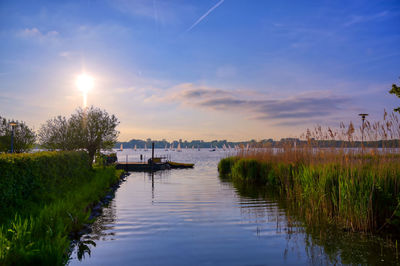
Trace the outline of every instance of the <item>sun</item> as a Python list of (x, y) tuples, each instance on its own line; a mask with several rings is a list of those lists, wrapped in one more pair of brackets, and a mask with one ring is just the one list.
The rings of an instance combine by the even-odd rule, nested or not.
[(89, 90), (93, 88), (94, 82), (93, 77), (89, 76), (91, 75), (84, 74), (82, 74), (78, 76), (76, 80), (76, 84), (79, 89), (84, 92), (88, 92)]
[(88, 75), (85, 73), (78, 75), (76, 79), (76, 85), (78, 89), (82, 91), (83, 97), (83, 107), (86, 108), (87, 106), (87, 97), (88, 91), (89, 91), (93, 88), (94, 84), (94, 80), (92, 76)]

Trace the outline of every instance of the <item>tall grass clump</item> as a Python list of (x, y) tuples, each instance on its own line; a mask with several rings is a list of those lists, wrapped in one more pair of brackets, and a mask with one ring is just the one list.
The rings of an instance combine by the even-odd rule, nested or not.
[[(85, 223), (89, 223), (90, 212), (92, 204), (99, 201), (107, 192), (110, 186), (119, 180), (119, 173), (113, 168), (98, 168), (90, 169), (88, 162), (88, 157), (85, 153), (75, 152), (44, 152), (46, 153), (11, 155), (0, 155), (1, 169), (6, 169), (7, 176), (2, 173), (2, 197), (9, 203), (9, 207), (2, 205), (2, 213), (0, 229), (0, 265), (62, 265), (67, 262), (69, 254), (70, 239), (80, 231)], [(15, 195), (3, 193), (3, 191), (10, 191), (10, 188), (4, 188), (4, 184), (12, 184)], [(26, 168), (18, 171), (18, 166)], [(17, 170), (13, 177), (12, 169)], [(69, 158), (74, 163), (69, 162)], [(23, 184), (19, 184), (20, 179)]]
[[(399, 152), (400, 124), (397, 116), (392, 113), (389, 117), (385, 112), (383, 122), (366, 123), (357, 130), (351, 122), (347, 127), (343, 123), (338, 130), (317, 128), (304, 134), (302, 141), (282, 142), (279, 147), (265, 148), (242, 149), (235, 158), (233, 163), (224, 163), (226, 166), (222, 174), (229, 174), (235, 182), (243, 182), (274, 187), (297, 209), (306, 222), (313, 225), (327, 223), (336, 225), (344, 229), (353, 231), (376, 232), (385, 231), (400, 234), (400, 156)], [(229, 157), (223, 160), (233, 162)], [(329, 147), (328, 142), (335, 144)], [(317, 146), (322, 143), (323, 147)]]

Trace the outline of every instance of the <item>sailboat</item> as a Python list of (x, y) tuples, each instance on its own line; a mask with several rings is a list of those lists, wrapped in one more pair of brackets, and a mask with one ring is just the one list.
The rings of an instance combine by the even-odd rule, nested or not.
[(165, 147), (165, 151), (168, 151), (168, 147), (166, 143)]
[(226, 145), (224, 143), (222, 148), (224, 152), (225, 150), (226, 152)]
[(198, 144), (198, 151), (200, 151), (200, 148)]
[(123, 151), (123, 143), (122, 145), (121, 143), (120, 148), (118, 151)]
[(135, 144), (134, 149), (135, 152), (137, 150), (137, 146)]
[(170, 150), (173, 151), (175, 150), (173, 144), (174, 143), (171, 143)]
[(182, 152), (181, 148), (180, 143), (178, 143), (177, 150), (177, 152)]
[(214, 149), (211, 143), (210, 147), (210, 150), (208, 151), (212, 152), (216, 151), (215, 147)]
[(144, 151), (148, 151), (146, 143), (145, 143), (144, 147)]

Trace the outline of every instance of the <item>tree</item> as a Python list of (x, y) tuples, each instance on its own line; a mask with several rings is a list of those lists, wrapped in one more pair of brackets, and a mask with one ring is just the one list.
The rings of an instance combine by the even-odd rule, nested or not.
[[(14, 127), (14, 138), (13, 142), (14, 152), (18, 153), (30, 151), (35, 143), (36, 137), (35, 133), (22, 121), (17, 121)], [(11, 143), (12, 127), (9, 125), (11, 121), (10, 119), (7, 119), (0, 116), (0, 152), (7, 152), (11, 150)]]
[[(392, 84), (392, 88), (389, 92), (389, 93), (394, 94), (398, 97), (400, 98), (400, 86), (395, 85), (397, 84)], [(395, 112), (399, 112), (400, 114), (400, 107), (394, 109)]]
[(43, 147), (50, 150), (54, 150), (58, 149), (63, 150), (74, 150), (76, 147), (74, 142), (73, 137), (72, 131), (68, 121), (65, 117), (59, 116), (49, 120), (43, 125), (41, 127), (38, 134), (39, 141)]
[(89, 153), (90, 161), (92, 164), (95, 154), (103, 150), (111, 149), (115, 145), (119, 132), (115, 130), (119, 123), (118, 119), (113, 115), (109, 115), (106, 111), (92, 106), (92, 107), (85, 109), (77, 109), (75, 114), (72, 114), (68, 120), (64, 117), (59, 116), (48, 121), (41, 128), (39, 134), (40, 143), (45, 147), (50, 149), (71, 150), (79, 150), (84, 149)]

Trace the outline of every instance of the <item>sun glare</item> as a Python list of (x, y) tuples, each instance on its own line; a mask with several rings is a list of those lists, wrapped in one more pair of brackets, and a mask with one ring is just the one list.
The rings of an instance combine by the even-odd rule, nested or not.
[(83, 97), (83, 107), (86, 108), (87, 106), (87, 95), (88, 91), (92, 89), (94, 85), (94, 82), (93, 77), (90, 76), (86, 74), (82, 74), (78, 76), (76, 80), (76, 85), (78, 88), (78, 89), (82, 91)]

